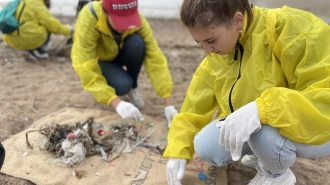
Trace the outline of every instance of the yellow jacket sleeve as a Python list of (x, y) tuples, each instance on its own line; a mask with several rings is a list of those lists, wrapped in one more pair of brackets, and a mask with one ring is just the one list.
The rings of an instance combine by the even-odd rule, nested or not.
[(207, 65), (207, 59), (204, 60), (197, 70), (192, 79), (190, 84), (183, 104), (181, 108), (180, 113), (176, 115), (172, 121), (170, 129), (167, 137), (168, 141), (168, 144), (163, 156), (167, 158), (181, 158), (189, 160), (191, 159), (194, 153), (194, 149), (193, 142), (194, 136), (205, 126), (211, 121), (212, 117), (215, 112), (219, 107), (215, 96), (214, 91), (213, 83), (215, 79), (214, 71)]
[(157, 93), (157, 94), (163, 98), (165, 98), (171, 96), (172, 90), (172, 86), (173, 86), (171, 77), (169, 69), (168, 70), (167, 60), (162, 52), (153, 36), (151, 28), (146, 19), (142, 16), (140, 16), (141, 18), (142, 23), (143, 27), (141, 29), (138, 33), (143, 39), (145, 43), (145, 51), (144, 66), (147, 73), (151, 81), (153, 87)]
[(294, 141), (309, 144), (322, 144), (330, 140), (330, 42), (329, 38), (330, 32), (330, 27), (323, 21), (311, 14), (302, 13), (302, 11), (284, 7), (280, 13), (276, 16), (269, 15), (269, 25), (275, 25), (275, 27), (268, 26), (270, 44), (273, 45), (273, 51), (280, 63), (283, 73), (287, 80), (288, 88), (280, 87), (272, 87), (263, 92), (257, 101), (261, 122), (279, 128), (280, 133)]
[(114, 89), (107, 84), (106, 79), (102, 75), (102, 73), (98, 63), (99, 57), (98, 57), (96, 48), (97, 46), (97, 42), (100, 37), (100, 33), (94, 28), (97, 21), (86, 5), (80, 12), (78, 18), (75, 29), (74, 42), (71, 53), (72, 63), (73, 67), (79, 76), (82, 82), (83, 88), (91, 93), (98, 102), (109, 105), (113, 99), (117, 97)]
[(36, 11), (35, 15), (37, 15), (38, 23), (46, 27), (47, 31), (51, 33), (58, 34), (69, 35), (70, 33), (70, 28), (66, 25), (61, 24), (60, 21), (53, 16), (43, 2), (39, 1), (37, 1), (33, 4), (31, 3), (28, 5), (34, 5), (33, 10)]

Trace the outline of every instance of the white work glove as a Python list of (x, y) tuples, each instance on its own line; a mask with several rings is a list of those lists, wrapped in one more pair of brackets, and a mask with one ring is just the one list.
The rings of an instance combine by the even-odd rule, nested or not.
[(249, 140), (251, 134), (258, 131), (261, 127), (260, 119), (256, 102), (254, 101), (237, 110), (231, 114), (224, 120), (217, 123), (216, 127), (220, 127), (220, 137), (219, 142), (220, 146), (224, 146), (231, 154), (233, 161), (237, 161), (240, 159), (243, 145), (245, 142)]
[(66, 26), (68, 27), (70, 31), (70, 34), (71, 36), (74, 32), (74, 27), (68, 24)]
[(186, 164), (186, 159), (174, 158), (170, 158), (168, 161), (166, 171), (167, 175), (167, 179), (168, 185), (182, 185), (181, 183), (181, 179), (183, 178), (185, 170)]
[(143, 121), (144, 119), (142, 115), (138, 109), (132, 104), (128, 102), (122, 101), (117, 105), (116, 110), (116, 112), (124, 119), (135, 119), (137, 121)]
[(174, 106), (167, 106), (163, 109), (165, 110), (165, 115), (168, 122), (168, 127), (170, 127), (171, 122), (173, 118), (177, 113), (178, 115), (178, 112), (175, 108)]

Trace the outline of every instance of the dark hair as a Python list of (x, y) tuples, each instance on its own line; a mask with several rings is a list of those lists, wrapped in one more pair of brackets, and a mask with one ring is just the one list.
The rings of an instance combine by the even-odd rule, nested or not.
[(50, 0), (44, 0), (44, 3), (48, 9), (49, 9), (51, 5)]
[(102, 6), (103, 12), (107, 15), (109, 15), (109, 12), (104, 8), (106, 7)]
[(229, 25), (236, 12), (240, 12), (244, 15), (247, 12), (247, 28), (249, 27), (253, 19), (253, 15), (251, 6), (248, 0), (184, 0), (181, 7), (180, 13), (180, 17), (183, 24), (187, 27), (191, 28), (206, 27), (211, 24), (220, 25)]

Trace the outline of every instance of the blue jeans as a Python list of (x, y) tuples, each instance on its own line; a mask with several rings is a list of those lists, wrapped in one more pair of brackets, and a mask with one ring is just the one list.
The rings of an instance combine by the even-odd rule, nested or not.
[[(257, 170), (270, 177), (277, 177), (283, 173), (294, 164), (297, 156), (307, 158), (314, 159), (324, 157), (330, 155), (330, 141), (322, 145), (310, 145), (294, 142), (279, 134), (278, 129), (267, 125), (262, 125), (262, 127), (258, 132), (251, 135), (249, 140), (243, 145), (242, 156), (246, 154), (255, 154), (258, 158), (258, 163)], [(219, 146), (220, 130), (216, 125), (219, 119), (216, 119), (206, 126), (198, 133), (195, 135), (194, 142), (195, 151), (200, 158), (216, 166), (223, 166), (233, 161), (230, 154), (223, 146)]]
[[(145, 54), (145, 45), (143, 40), (140, 35), (136, 34), (132, 34), (125, 39), (123, 47), (119, 52), (116, 58), (112, 61), (99, 61), (99, 65), (101, 69), (102, 75), (106, 78), (108, 85), (112, 87), (116, 90), (116, 95), (121, 96), (127, 94), (131, 88), (135, 88), (138, 86), (137, 82), (139, 73), (142, 66)], [(126, 70), (122, 68), (125, 66)]]

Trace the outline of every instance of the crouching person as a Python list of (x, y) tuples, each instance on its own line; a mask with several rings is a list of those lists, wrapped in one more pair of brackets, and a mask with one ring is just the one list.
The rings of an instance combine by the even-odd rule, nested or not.
[[(243, 157), (241, 161), (244, 165), (255, 168), (258, 172), (248, 185), (292, 185), (296, 183), (296, 177), (290, 169), (296, 161), (296, 157), (315, 159), (330, 155), (330, 69), (330, 42), (328, 38), (330, 31), (329, 25), (311, 13), (285, 6), (278, 9), (261, 8), (252, 4), (247, 0), (184, 0), (181, 9), (181, 20), (195, 41), (201, 45), (208, 54), (198, 67), (192, 79), (183, 104), (179, 114), (174, 117), (168, 136), (168, 144), (163, 156), (169, 158), (167, 166), (168, 184), (180, 184), (184, 174), (186, 164), (192, 157), (195, 152), (203, 160), (215, 166), (224, 166)], [(217, 119), (213, 120), (213, 115), (218, 110)]]
[(61, 24), (59, 20), (52, 16), (49, 10), (50, 4), (50, 0), (30, 0), (26, 1), (20, 1), (16, 8), (14, 15), (19, 25), (18, 29), (10, 33), (3, 33), (3, 40), (10, 46), (15, 49), (28, 51), (29, 57), (30, 59), (35, 60), (39, 58), (48, 58), (47, 46), (50, 38), (51, 33), (56, 34), (70, 35), (73, 31), (71, 26)]
[[(166, 59), (155, 40), (150, 27), (146, 19), (137, 10), (138, 0), (105, 0), (91, 2), (83, 7), (79, 13), (76, 25), (71, 56), (74, 68), (81, 80), (84, 89), (92, 93), (96, 100), (101, 103), (112, 106), (123, 119), (129, 119), (142, 120), (143, 117), (139, 110), (144, 106), (144, 101), (140, 95), (138, 89), (138, 77), (143, 64), (146, 71), (157, 94), (164, 99), (166, 117), (169, 123), (177, 112), (171, 103), (172, 81)], [(121, 100), (119, 96), (123, 96), (128, 94), (129, 102)]]

